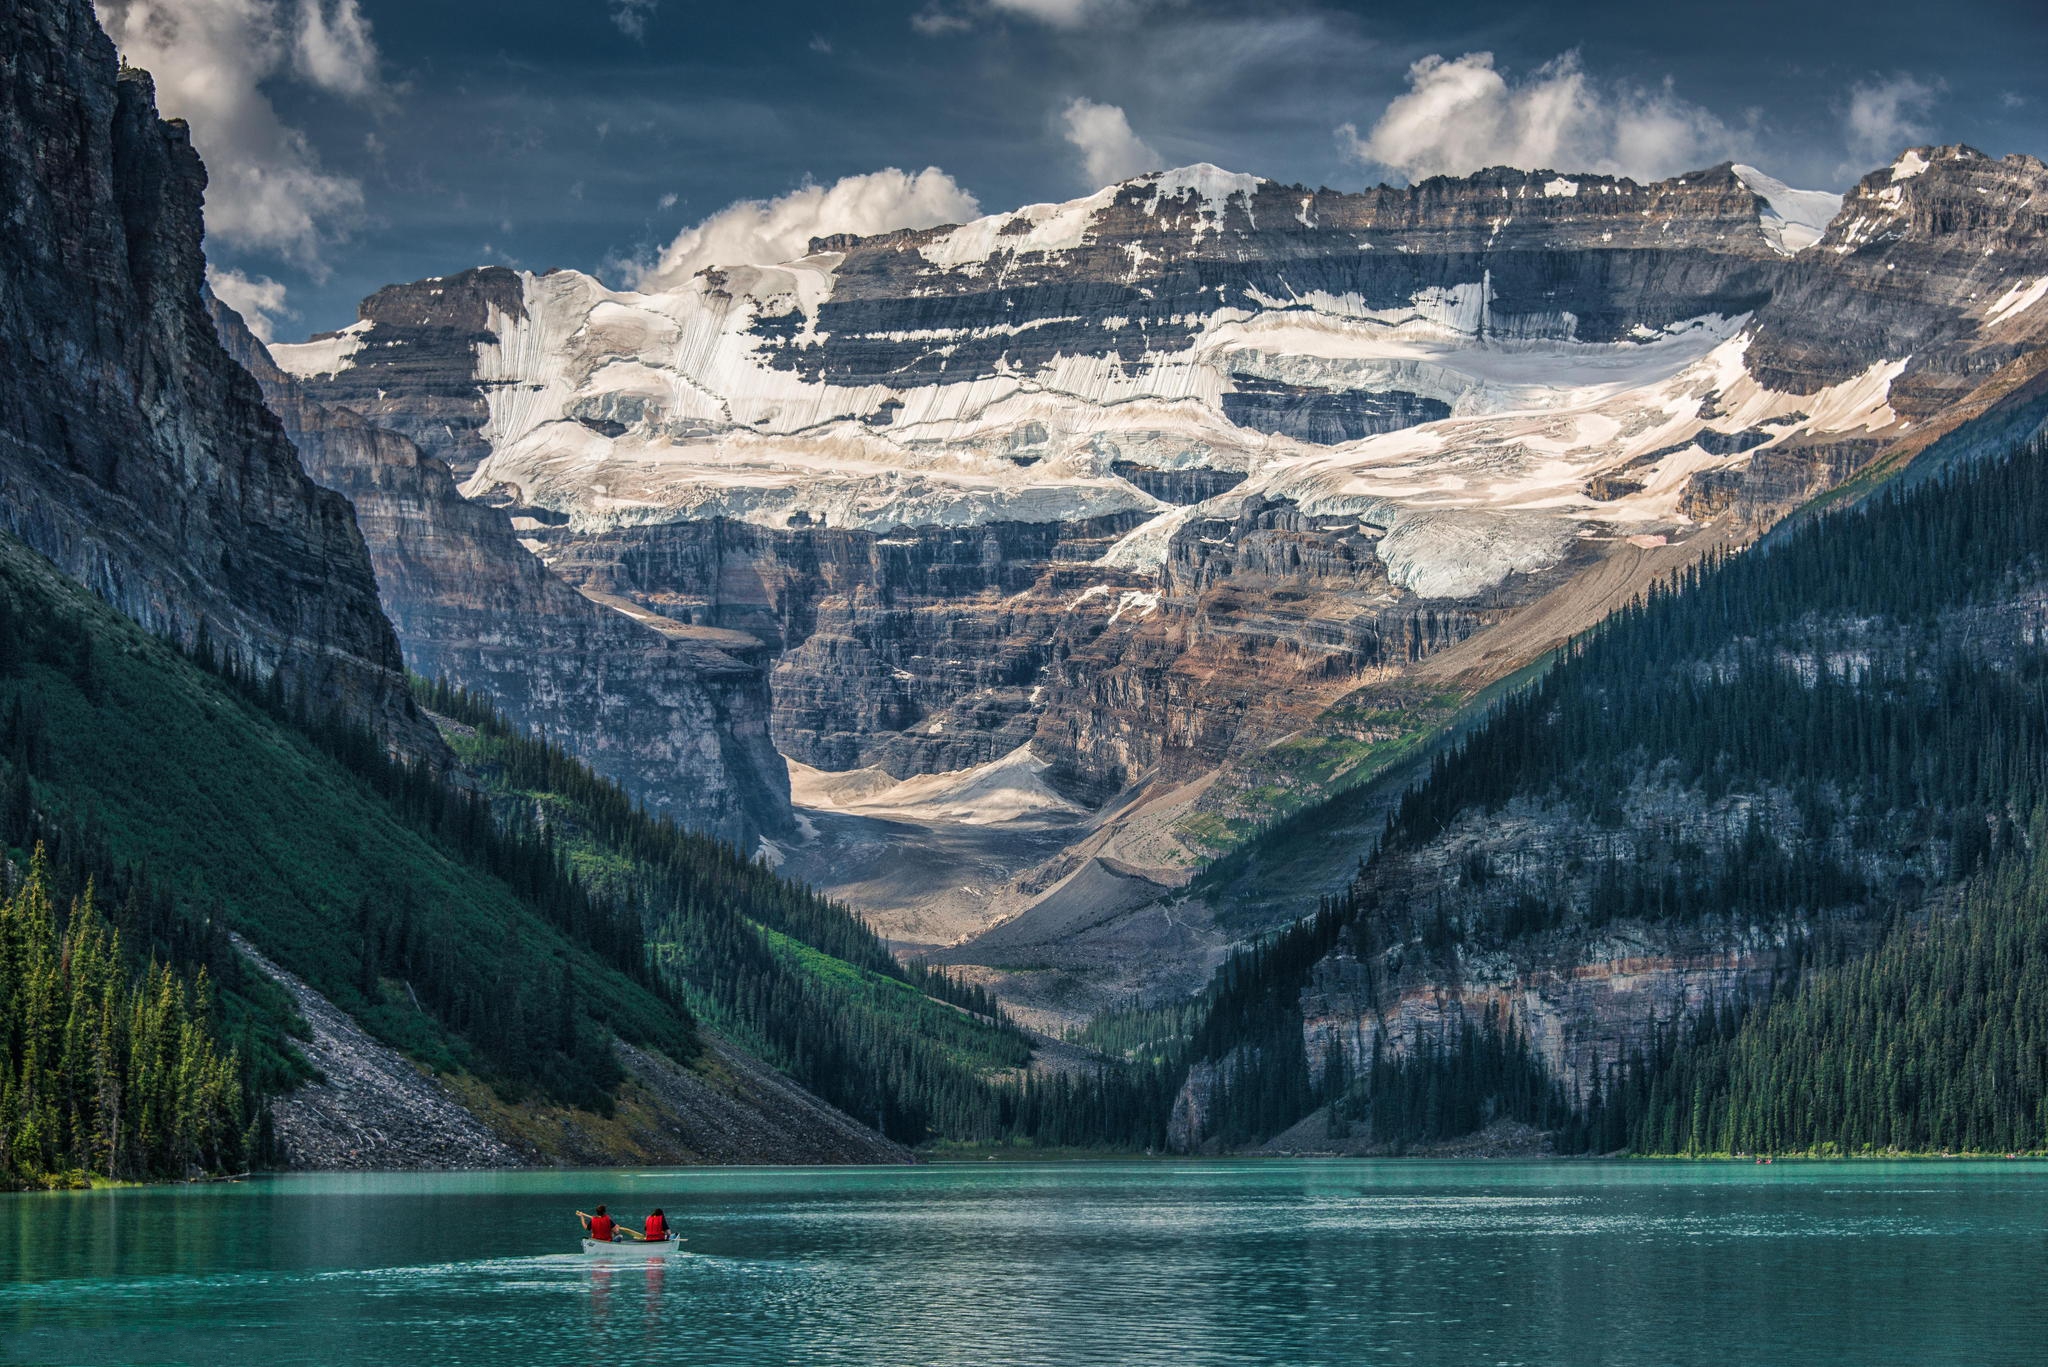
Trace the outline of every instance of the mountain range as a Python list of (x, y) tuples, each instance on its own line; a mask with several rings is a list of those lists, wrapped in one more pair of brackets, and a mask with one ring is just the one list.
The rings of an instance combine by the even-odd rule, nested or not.
[[(10, 889), (37, 843), (56, 853), (56, 887), (117, 882), (163, 913), (111, 924), (224, 987), (213, 1025), (247, 1071), (246, 1157), (299, 1164), (888, 1157), (933, 1140), (1369, 1150), (1487, 1133), (1566, 1147), (1818, 1147), (1825, 1126), (1748, 1130), (1755, 1092), (1685, 1111), (1670, 1078), (1719, 1077), (1830, 982), (1997, 902), (2031, 851), (2040, 592), (2028, 534), (2048, 379), (2048, 165), (1959, 146), (1912, 147), (1838, 197), (1726, 164), (1658, 181), (1512, 167), (1344, 194), (1193, 165), (959, 225), (817, 240), (795, 261), (721, 263), (655, 292), (613, 289), (585, 273), (484, 268), (382, 289), (342, 331), (268, 348), (203, 287), (203, 166), (78, 0), (26, 0), (6, 22), (0, 175), (15, 206), (0, 244), (0, 505), (8, 610), (41, 625), (7, 648)], [(365, 1097), (397, 1087), (426, 1128), (396, 1141)]]

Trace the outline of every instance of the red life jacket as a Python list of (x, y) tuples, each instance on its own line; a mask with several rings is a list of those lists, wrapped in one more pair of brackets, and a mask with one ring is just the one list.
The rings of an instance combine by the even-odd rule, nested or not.
[(590, 1238), (600, 1242), (609, 1242), (613, 1240), (614, 1232), (614, 1220), (607, 1215), (597, 1215), (591, 1218), (590, 1229)]
[(644, 1230), (646, 1239), (653, 1241), (665, 1240), (668, 1236), (665, 1217), (660, 1215), (650, 1215), (647, 1219)]

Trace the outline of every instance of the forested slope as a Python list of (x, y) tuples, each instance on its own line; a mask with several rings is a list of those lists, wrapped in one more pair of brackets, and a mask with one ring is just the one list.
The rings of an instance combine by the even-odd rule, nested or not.
[(2038, 1052), (2048, 1033), (2048, 1002), (2039, 990), (2039, 815), (2048, 790), (2048, 490), (2039, 440), (1997, 446), (1961, 442), (1933, 473), (1801, 526), (1763, 550), (1694, 570), (1580, 642), (1557, 668), (1439, 759), (1389, 818), (1381, 848), (1344, 897), (1224, 967), (1193, 1037), (1176, 1126), (1183, 1143), (1252, 1144), (1322, 1109), (1332, 1139), (1393, 1145), (1430, 1141), (1507, 1116), (1554, 1129), (1564, 1147), (1670, 1150), (2044, 1147)]

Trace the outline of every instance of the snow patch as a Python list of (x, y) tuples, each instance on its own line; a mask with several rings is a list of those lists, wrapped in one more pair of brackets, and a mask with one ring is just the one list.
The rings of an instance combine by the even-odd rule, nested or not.
[(1242, 196), (1248, 218), (1251, 212), (1251, 201), (1264, 179), (1254, 175), (1229, 172), (1206, 162), (1197, 164), (1157, 173), (1153, 198), (1145, 208), (1148, 215), (1156, 215), (1163, 201), (1182, 200), (1194, 195), (1204, 217), (1220, 223), (1230, 198)]
[(268, 349), (273, 360), (281, 369), (302, 379), (331, 376), (352, 367), (356, 355), (362, 348), (374, 323), (367, 319), (361, 319), (347, 327), (321, 337), (295, 344), (270, 343)]
[(1894, 183), (1906, 180), (1919, 175), (1926, 171), (1930, 164), (1927, 158), (1917, 149), (1907, 149), (1891, 169), (1890, 181)]
[(2048, 297), (2048, 275), (2029, 283), (2024, 282), (2016, 283), (1987, 310), (1986, 317), (1987, 322), (1995, 322), (2011, 316), (2016, 316)]
[(1766, 202), (1769, 210), (1759, 217), (1766, 242), (1783, 255), (1793, 255), (1819, 241), (1843, 204), (1844, 196), (1824, 191), (1795, 190), (1754, 167), (1737, 164), (1732, 169), (1746, 187)]
[[(1197, 505), (1174, 508), (1140, 525), (1114, 543), (1098, 563), (1106, 567), (1138, 573), (1155, 573), (1163, 570), (1173, 536), (1196, 514)], [(1107, 593), (1107, 586), (1097, 586), (1101, 592)]]

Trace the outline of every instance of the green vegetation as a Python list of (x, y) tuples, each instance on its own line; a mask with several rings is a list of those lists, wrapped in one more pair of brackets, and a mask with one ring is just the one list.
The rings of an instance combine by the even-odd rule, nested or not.
[(11, 539), (0, 539), (0, 778), (7, 838), (18, 857), (42, 840), (74, 890), (94, 877), (133, 951), (156, 954), (189, 978), (205, 967), (219, 990), (221, 1027), (249, 1065), (251, 1090), (267, 1094), (304, 1074), (288, 1040), (292, 1014), (282, 994), (244, 969), (225, 939), (233, 929), (357, 1017), (375, 1035), (439, 1069), (472, 1071), (512, 1097), (528, 1092), (602, 1109), (614, 1076), (607, 1032), (689, 1059), (697, 1046), (688, 1013), (651, 976), (621, 967), (617, 918), (578, 917), (544, 847), (492, 829), (487, 809), (390, 760), (364, 736), (336, 726), (292, 725), (288, 703), (252, 684), (202, 646), (196, 662), (136, 627)]
[(1339, 705), (1318, 719), (1313, 731), (1285, 739), (1245, 764), (1229, 801), (1246, 815), (1234, 818), (1206, 811), (1183, 820), (1180, 832), (1194, 843), (1220, 852), (1198, 875), (1193, 890), (1200, 894), (1223, 886), (1259, 864), (1279, 865), (1301, 854), (1303, 844), (1391, 772), (1416, 758), (1456, 716), (1465, 697), (1457, 692), (1409, 692), (1393, 698), (1373, 689), (1371, 705)]
[[(1458, 821), (1523, 800), (1563, 807), (1591, 830), (1629, 828), (1625, 851), (1565, 878), (1551, 867), (1461, 869), (1459, 902), (1385, 905), (1365, 882), (1220, 969), (1188, 1055), (1221, 1071), (1208, 1134), (1236, 1142), (1271, 1134), (1336, 1096), (1338, 1124), (1361, 1123), (1388, 1142), (1418, 1142), (1501, 1116), (1557, 1130), (1564, 1147), (1652, 1152), (2033, 1149), (2048, 1146), (2041, 1063), (2048, 1032), (2041, 841), (2027, 827), (2048, 801), (2048, 648), (2007, 620), (2012, 602), (2031, 602), (2048, 578), (2040, 547), (2048, 513), (2040, 442), (1895, 485), (1854, 508), (1808, 523), (1761, 552), (1702, 566), (1603, 624), (1537, 684), (1504, 702), (1460, 744), (1441, 754), (1388, 820), (1380, 858), (1422, 850)], [(1567, 1118), (1513, 1031), (1493, 1023), (1357, 1077), (1303, 1054), (1299, 995), (1314, 964), (1341, 948), (1368, 964), (1397, 944), (1438, 956), (1614, 922), (1784, 926), (1808, 968), (1775, 1002), (1675, 1031), (1609, 1077)], [(1706, 799), (1777, 792), (1797, 815), (1788, 824), (1757, 805), (1746, 829), (1715, 844), (1628, 825), (1619, 797), (1642, 774)], [(1873, 885), (1866, 870), (1907, 857), (1909, 874)], [(1926, 888), (1969, 887), (1961, 912)]]
[(202, 968), (190, 982), (162, 963), (139, 968), (123, 950), (122, 937), (101, 912), (90, 885), (71, 902), (60, 921), (43, 852), (38, 848), (21, 883), (0, 905), (0, 1186), (81, 1184), (93, 1177), (127, 1180), (235, 1170), (254, 1144), (240, 1058), (222, 1048), (209, 979)]
[(777, 876), (763, 863), (649, 815), (556, 746), (514, 732), (482, 699), (442, 682), (417, 681), (416, 693), (431, 711), (447, 719), (450, 742), (501, 813), (546, 824), (566, 858), (609, 897), (641, 910), (655, 964), (701, 1016), (823, 1098), (902, 1142), (1025, 1142), (1140, 1147), (1162, 1142), (1164, 1106), (1156, 1098), (1165, 1081), (1150, 1070), (1105, 1067), (1097, 1076), (1048, 1080), (1029, 1076), (1030, 1042), (983, 990), (921, 965), (899, 965), (870, 930), (844, 907)]
[(1744, 1016), (1729, 1012), (1705, 1018), (1618, 1072), (1591, 1110), (1584, 1148), (1675, 1154), (1764, 1153), (1854, 1154), (2035, 1151), (2048, 1146), (2048, 862), (2041, 859), (2048, 823), (2032, 822), (2025, 855), (2006, 859), (1998, 870), (1972, 881), (1959, 912), (1896, 920), (1874, 951), (1812, 973), (1799, 990)]
[(1147, 1005), (1134, 1000), (1125, 1007), (1100, 1012), (1082, 1026), (1066, 1032), (1068, 1041), (1112, 1058), (1153, 1066), (1166, 1066), (1181, 1057), (1206, 1009), (1198, 998)]

